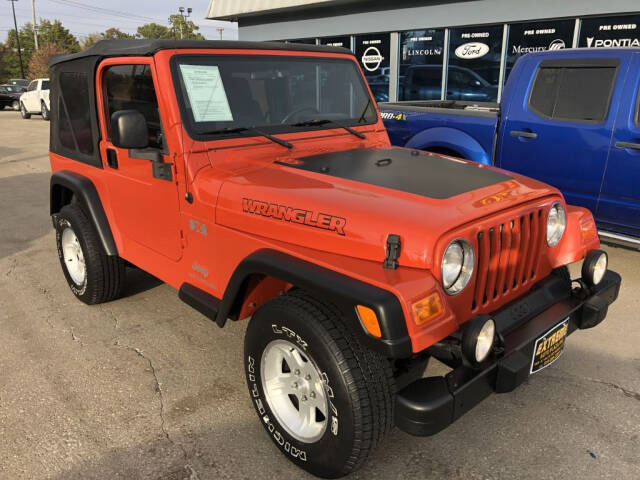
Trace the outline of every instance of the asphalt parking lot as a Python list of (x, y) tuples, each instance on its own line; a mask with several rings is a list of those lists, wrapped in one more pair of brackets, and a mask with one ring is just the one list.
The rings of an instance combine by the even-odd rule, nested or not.
[[(142, 272), (130, 271), (128, 289), (124, 299), (91, 308), (77, 301), (67, 287), (59, 267), (48, 209), (48, 123), (35, 116), (23, 121), (17, 112), (0, 111), (0, 479), (203, 479), (308, 478), (277, 451), (258, 422), (248, 396), (242, 369), (243, 324), (234, 324), (223, 330), (181, 302), (174, 290)], [(349, 478), (374, 479), (640, 479), (640, 252), (608, 247), (611, 268), (623, 274), (623, 285), (618, 302), (614, 304), (604, 325), (569, 337), (564, 355), (552, 366), (532, 377), (514, 393), (492, 396), (445, 431), (431, 438), (414, 438), (395, 429), (364, 468)]]

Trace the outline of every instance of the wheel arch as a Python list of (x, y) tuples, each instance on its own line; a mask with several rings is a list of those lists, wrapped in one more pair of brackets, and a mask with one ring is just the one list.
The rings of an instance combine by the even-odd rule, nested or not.
[(77, 202), (94, 226), (106, 254), (110, 256), (117, 256), (118, 252), (109, 223), (96, 188), (90, 179), (71, 171), (60, 171), (53, 174), (50, 181), (50, 215), (56, 215), (64, 206), (73, 202)]
[[(363, 343), (389, 357), (407, 357), (411, 355), (411, 341), (409, 337), (401, 304), (398, 298), (391, 292), (359, 280), (277, 251), (265, 249), (251, 254), (239, 264), (229, 281), (217, 313), (216, 321), (219, 326), (224, 326), (228, 317), (237, 320), (252, 292), (257, 291), (250, 286), (258, 280), (258, 287), (263, 282), (271, 282), (267, 287), (257, 295), (258, 301), (264, 303), (289, 288), (294, 287), (301, 288), (320, 298), (331, 302), (337, 306)], [(375, 310), (381, 328), (382, 338), (376, 338), (368, 334), (362, 326), (355, 310), (356, 305), (363, 305)]]
[(431, 148), (445, 149), (451, 152), (457, 153), (459, 157), (487, 165), (491, 165), (491, 158), (490, 153), (486, 152), (479, 142), (470, 135), (457, 129), (446, 127), (434, 127), (420, 132), (413, 136), (405, 145), (408, 148), (413, 148), (427, 151)]

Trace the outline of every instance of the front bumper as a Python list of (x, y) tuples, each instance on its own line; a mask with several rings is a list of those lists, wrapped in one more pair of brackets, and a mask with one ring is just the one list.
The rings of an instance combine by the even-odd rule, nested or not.
[(511, 391), (521, 384), (530, 374), (535, 341), (560, 322), (568, 319), (568, 335), (576, 330), (594, 327), (604, 320), (609, 306), (618, 296), (621, 280), (618, 274), (609, 270), (599, 285), (589, 289), (585, 287), (571, 293), (565, 280), (553, 275), (539, 284), (535, 290), (492, 315), (496, 325), (498, 343), (490, 357), (477, 367), (461, 364), (444, 376), (421, 378), (408, 385), (396, 395), (396, 426), (410, 434), (420, 436), (433, 435), (448, 426), (492, 393), (502, 393)]

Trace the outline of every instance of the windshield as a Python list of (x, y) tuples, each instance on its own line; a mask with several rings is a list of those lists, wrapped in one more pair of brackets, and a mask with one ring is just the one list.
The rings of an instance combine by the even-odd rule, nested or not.
[(249, 131), (230, 131), (239, 127), (253, 127), (269, 133), (293, 132), (315, 128), (336, 128), (330, 123), (313, 123), (314, 120), (329, 120), (344, 125), (372, 124), (378, 120), (373, 103), (355, 62), (349, 59), (279, 56), (186, 55), (177, 57), (173, 65), (179, 99), (185, 123), (191, 134), (200, 135), (256, 135)]

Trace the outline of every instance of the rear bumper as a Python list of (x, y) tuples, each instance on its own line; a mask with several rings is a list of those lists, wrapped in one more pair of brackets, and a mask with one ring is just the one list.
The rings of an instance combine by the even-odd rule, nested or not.
[(462, 364), (444, 376), (423, 378), (411, 383), (397, 394), (396, 405), (396, 426), (410, 434), (420, 436), (433, 435), (448, 426), (492, 393), (502, 393), (512, 391), (530, 375), (535, 341), (560, 322), (568, 319), (568, 335), (576, 330), (594, 327), (605, 319), (609, 305), (617, 299), (621, 281), (620, 275), (608, 270), (601, 283), (587, 292), (583, 289), (580, 294), (568, 292), (566, 282), (553, 276), (541, 283), (537, 289), (491, 316), (495, 321), (499, 341), (494, 353), (477, 368)]

